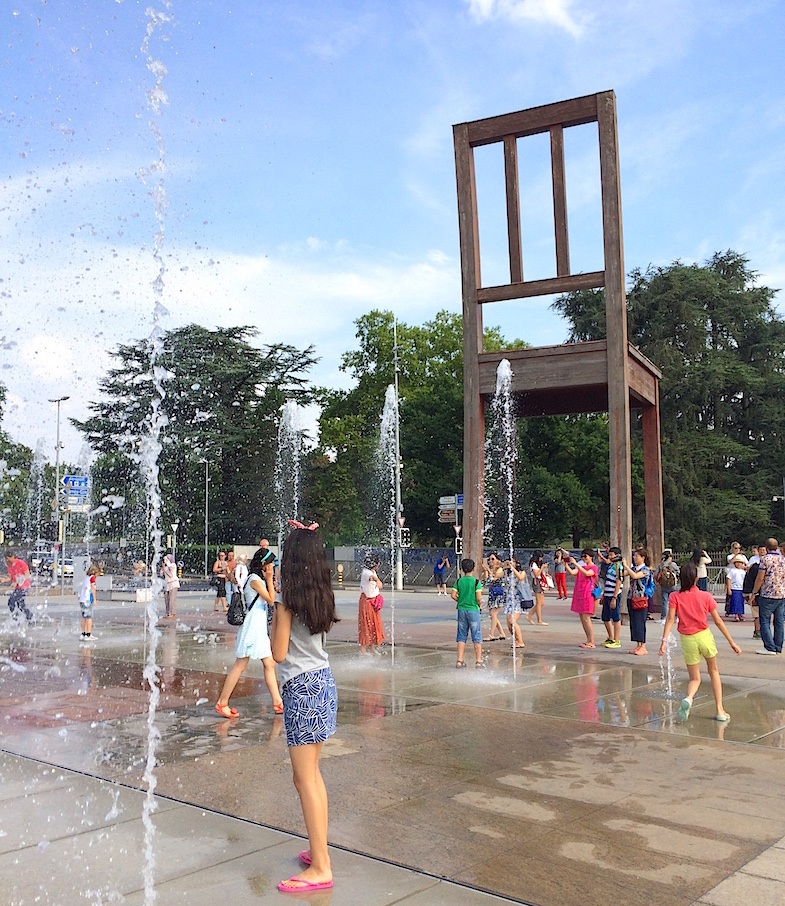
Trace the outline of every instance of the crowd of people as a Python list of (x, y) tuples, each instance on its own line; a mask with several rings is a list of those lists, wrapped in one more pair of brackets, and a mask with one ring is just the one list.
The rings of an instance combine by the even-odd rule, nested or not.
[[(489, 552), (478, 568), (472, 561), (471, 575), (476, 575), (487, 598), (487, 611), (491, 626), (484, 641), (514, 640), (515, 647), (525, 647), (518, 622), (523, 613), (530, 625), (547, 626), (543, 613), (547, 592), (555, 590), (557, 600), (568, 600), (567, 575), (574, 577), (570, 609), (578, 615), (585, 637), (579, 647), (586, 649), (596, 648), (593, 620), (601, 620), (607, 633), (601, 647), (617, 649), (622, 647), (621, 635), (622, 611), (627, 615), (633, 647), (630, 654), (646, 655), (646, 624), (657, 619), (663, 626), (667, 619), (671, 595), (680, 584), (680, 566), (670, 548), (665, 549), (655, 566), (646, 547), (637, 546), (628, 560), (623, 557), (621, 549), (606, 542), (599, 550), (585, 548), (577, 558), (561, 547), (553, 553), (553, 577), (543, 550), (534, 550), (525, 568), (516, 557), (503, 558), (495, 551)], [(748, 611), (753, 621), (753, 637), (764, 642), (764, 650), (778, 650), (774, 639), (776, 628), (781, 619), (781, 608), (764, 603), (768, 631), (761, 632), (758, 597), (780, 601), (782, 588), (776, 588), (768, 595), (759, 595), (754, 588), (762, 558), (770, 554), (781, 556), (785, 550), (785, 544), (774, 543), (774, 551), (768, 551), (767, 543), (752, 547), (748, 559), (738, 542), (734, 542), (720, 568), (716, 585), (725, 589), (724, 615), (734, 622), (745, 622)], [(688, 560), (696, 568), (696, 588), (705, 592), (708, 588), (708, 570), (714, 564), (705, 550), (697, 548)], [(449, 569), (449, 561), (443, 556), (439, 562), (438, 588), (445, 584), (444, 568)], [(621, 594), (627, 579), (626, 602), (624, 608)], [(468, 575), (461, 562), (460, 576)], [(506, 615), (506, 633), (500, 617)], [(452, 596), (455, 601), (458, 593), (454, 584)]]
[[(213, 567), (216, 612), (225, 612), (236, 595), (244, 601), (244, 618), (237, 633), (234, 663), (228, 672), (214, 709), (220, 717), (231, 720), (240, 716), (229, 700), (251, 659), (260, 659), (274, 714), (283, 716), (295, 785), (301, 804), (310, 846), (298, 854), (304, 869), (277, 885), (282, 892), (304, 893), (333, 887), (327, 844), (327, 794), (319, 767), (322, 745), (336, 730), (337, 694), (325, 646), (327, 632), (338, 619), (331, 576), (318, 526), (292, 522), (280, 566), (265, 538), (251, 560), (221, 550)], [(621, 649), (622, 595), (625, 587), (632, 655), (646, 655), (647, 624), (658, 617), (663, 627), (658, 654), (664, 655), (671, 632), (678, 631), (689, 681), (677, 714), (686, 721), (701, 683), (700, 664), (705, 661), (715, 703), (715, 720), (725, 723), (731, 718), (723, 704), (716, 643), (708, 624), (710, 618), (736, 654), (742, 654), (719, 611), (716, 597), (707, 591), (710, 556), (700, 548), (680, 567), (669, 548), (654, 567), (648, 551), (639, 545), (628, 560), (620, 548), (605, 544), (598, 552), (586, 547), (578, 557), (563, 549), (556, 550), (552, 578), (542, 549), (534, 551), (527, 565), (492, 551), (478, 567), (470, 558), (461, 560), (460, 575), (450, 592), (457, 609), (457, 668), (466, 668), (466, 647), (471, 636), (476, 669), (484, 668), (482, 624), (483, 593), (486, 589), (491, 641), (510, 639), (513, 650), (526, 648), (519, 619), (524, 613), (530, 625), (548, 627), (543, 618), (546, 591), (555, 590), (558, 600), (568, 600), (567, 575), (574, 579), (570, 608), (578, 616), (584, 637), (580, 649), (596, 649), (594, 622), (598, 606), (607, 636), (601, 647)], [(726, 618), (743, 623), (748, 607), (754, 619), (753, 634), (764, 643), (758, 655), (781, 655), (785, 628), (785, 547), (772, 537), (746, 555), (735, 541), (723, 565)], [(361, 572), (358, 611), (358, 638), (361, 654), (376, 655), (385, 639), (381, 611), (384, 604), (378, 558), (369, 555)], [(6, 554), (7, 576), (1, 580), (13, 587), (7, 604), (12, 615), (30, 622), (33, 617), (24, 599), (31, 582), (28, 564), (10, 552)], [(82, 639), (91, 639), (98, 567), (88, 567), (79, 595)], [(166, 618), (175, 616), (179, 582), (174, 558), (167, 554), (162, 562)], [(449, 560), (443, 556), (434, 575), (438, 591), (445, 594)], [(653, 613), (652, 599), (658, 590), (661, 598), (659, 614)]]
[[(700, 682), (700, 661), (705, 660), (715, 701), (717, 722), (730, 720), (722, 701), (722, 687), (717, 661), (717, 650), (708, 622), (709, 616), (736, 654), (742, 654), (718, 610), (716, 597), (708, 592), (708, 569), (713, 563), (705, 550), (699, 548), (679, 567), (670, 548), (665, 549), (658, 564), (653, 568), (648, 550), (642, 546), (636, 547), (629, 561), (619, 548), (607, 543), (599, 550), (584, 548), (578, 558), (560, 548), (554, 555), (554, 574), (575, 577), (570, 609), (578, 615), (585, 639), (578, 646), (584, 650), (596, 648), (593, 622), (599, 605), (607, 637), (601, 645), (609, 649), (621, 649), (622, 593), (627, 579), (626, 609), (632, 646), (630, 655), (647, 656), (647, 623), (658, 618), (651, 604), (658, 590), (660, 595), (659, 623), (664, 625), (658, 655), (664, 655), (668, 638), (676, 627), (690, 680), (679, 710), (679, 718), (687, 720)], [(473, 559), (461, 560), (461, 572), (451, 591), (457, 610), (457, 668), (465, 667), (465, 650), (470, 634), (475, 653), (475, 667), (482, 667), (482, 618), (483, 590), (487, 584), (487, 606), (491, 631), (485, 642), (506, 639), (498, 614), (503, 608), (514, 652), (525, 647), (518, 619), (525, 612), (529, 623), (547, 627), (541, 616), (546, 588), (552, 588), (542, 550), (533, 552), (526, 570), (516, 558), (502, 559), (497, 552), (490, 552), (481, 565), (479, 577)], [(770, 537), (765, 544), (756, 546), (748, 559), (738, 542), (733, 542), (723, 566), (726, 618), (743, 623), (747, 606), (753, 617), (753, 637), (764, 642), (759, 655), (781, 655), (785, 631), (785, 545)], [(566, 581), (555, 584), (558, 600), (566, 599)]]

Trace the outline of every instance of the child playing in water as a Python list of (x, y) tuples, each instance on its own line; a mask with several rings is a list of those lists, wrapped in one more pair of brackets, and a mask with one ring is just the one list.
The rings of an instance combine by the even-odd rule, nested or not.
[(93, 610), (97, 603), (96, 592), (96, 576), (100, 573), (100, 569), (92, 563), (88, 568), (81, 586), (79, 596), (79, 602), (81, 614), (80, 628), (82, 641), (92, 641), (92, 632)]
[(659, 651), (660, 657), (665, 654), (668, 637), (677, 617), (681, 644), (689, 676), (687, 694), (681, 703), (678, 713), (679, 720), (687, 720), (701, 682), (700, 669), (701, 657), (705, 658), (716, 705), (715, 721), (727, 722), (731, 717), (723, 708), (721, 679), (717, 663), (717, 648), (707, 620), (709, 614), (735, 653), (741, 655), (741, 648), (735, 643), (717, 610), (716, 601), (711, 594), (697, 587), (697, 565), (689, 560), (680, 570), (680, 591), (670, 595), (668, 612)]
[(464, 659), (466, 642), (470, 631), (474, 646), (477, 668), (484, 666), (482, 659), (482, 638), (480, 609), (482, 598), (482, 582), (473, 575), (475, 568), (475, 562), (471, 558), (466, 558), (461, 561), (461, 570), (463, 574), (456, 582), (451, 592), (451, 597), (457, 604), (457, 658), (456, 667), (461, 668), (467, 666)]
[(337, 693), (325, 646), (327, 633), (338, 618), (323, 542), (316, 522), (307, 527), (298, 522), (289, 521), (294, 528), (285, 541), (281, 566), (281, 602), (275, 605), (272, 628), (272, 655), (279, 665), (285, 727), (295, 787), (299, 795), (309, 841), (309, 849), (298, 854), (306, 869), (278, 884), (278, 890), (287, 893), (308, 893), (333, 887), (333, 876), (327, 848), (328, 808), (327, 792), (319, 767), (319, 760), (324, 742), (336, 731)]

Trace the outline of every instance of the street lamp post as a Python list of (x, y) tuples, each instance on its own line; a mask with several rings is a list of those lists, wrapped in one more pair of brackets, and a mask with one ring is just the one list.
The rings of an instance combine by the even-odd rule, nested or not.
[(177, 563), (176, 553), (177, 539), (177, 532), (179, 528), (179, 522), (173, 522), (171, 526), (173, 534), (172, 555), (176, 566)]
[[(62, 448), (60, 437), (60, 407), (61, 403), (66, 401), (71, 397), (67, 396), (63, 396), (56, 399), (50, 399), (49, 402), (57, 404), (56, 429), (56, 473), (55, 496), (55, 516), (57, 527), (57, 534), (61, 549), (60, 554), (61, 580), (61, 595), (64, 594), (65, 562), (65, 538), (61, 518), (60, 495), (61, 495), (60, 480), (60, 451)], [(57, 561), (55, 559), (55, 574)]]
[(402, 545), (403, 508), (401, 496), (401, 470), (400, 437), (399, 381), (399, 366), (397, 336), (397, 321), (394, 321), (394, 376), (395, 398), (395, 462), (394, 477), (395, 499), (395, 538), (396, 542), (395, 565), (395, 588), (399, 591), (403, 590), (403, 568)]
[(211, 464), (206, 458), (199, 461), (205, 464), (205, 500), (204, 509), (205, 513), (204, 530), (204, 574), (206, 580), (208, 577), (208, 554), (209, 532), (209, 465)]

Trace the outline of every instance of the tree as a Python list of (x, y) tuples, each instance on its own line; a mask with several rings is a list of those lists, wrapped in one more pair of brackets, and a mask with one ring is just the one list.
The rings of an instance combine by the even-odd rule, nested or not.
[[(19, 543), (30, 539), (32, 518), (28, 500), (29, 479), (33, 456), (32, 450), (24, 445), (13, 442), (4, 430), (0, 429), (0, 526), (6, 537), (6, 542)], [(1, 423), (6, 400), (7, 388), (0, 383), (0, 421)]]
[[(356, 320), (356, 347), (343, 355), (341, 368), (356, 381), (351, 390), (321, 390), (320, 444), (309, 459), (306, 492), (307, 506), (324, 527), (329, 539), (339, 543), (379, 540), (383, 535), (378, 513), (379, 492), (374, 462), (386, 389), (395, 380), (394, 321), (393, 312), (374, 310)], [(443, 311), (420, 327), (397, 322), (401, 435), (402, 493), (407, 521), (418, 543), (444, 543), (452, 531), (437, 522), (438, 497), (462, 490), (463, 424), (463, 337), (461, 316)], [(503, 348), (506, 342), (496, 328), (485, 330), (485, 348)]]
[[(178, 539), (201, 541), (203, 529), (205, 459), (211, 464), (210, 536), (215, 540), (253, 540), (276, 520), (273, 480), (279, 413), (287, 398), (307, 402), (312, 397), (307, 373), (317, 360), (311, 346), (302, 351), (284, 343), (255, 347), (251, 342), (258, 332), (252, 327), (207, 328), (191, 325), (165, 333), (157, 365), (164, 377), (162, 451), (159, 460), (164, 522), (179, 521)], [(115, 532), (121, 518), (128, 525), (145, 525), (145, 496), (139, 477), (140, 440), (149, 430), (154, 389), (147, 341), (120, 345), (114, 355), (117, 364), (98, 385), (103, 399), (90, 403), (91, 417), (83, 422), (72, 421), (99, 454), (94, 483), (98, 496), (121, 495), (132, 511), (110, 513)]]
[[(779, 490), (785, 470), (785, 322), (773, 308), (774, 290), (756, 284), (757, 276), (744, 256), (730, 250), (714, 255), (702, 265), (675, 262), (668, 266), (632, 271), (628, 296), (628, 337), (663, 373), (660, 389), (665, 528), (670, 545), (686, 548), (698, 544), (724, 546), (732, 536), (749, 545), (775, 532), (775, 512), (771, 499)], [(560, 297), (553, 305), (571, 324), (570, 341), (596, 340), (606, 335), (603, 292), (585, 291)], [(642, 531), (641, 506), (636, 507), (636, 529)]]

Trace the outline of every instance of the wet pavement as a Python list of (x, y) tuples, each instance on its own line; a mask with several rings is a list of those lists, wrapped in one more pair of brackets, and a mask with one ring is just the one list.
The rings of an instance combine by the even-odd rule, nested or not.
[[(378, 657), (360, 657), (356, 643), (355, 590), (337, 593), (342, 620), (331, 633), (330, 656), (339, 691), (339, 731), (324, 748), (323, 771), (330, 798), (330, 843), (336, 882), (333, 890), (307, 896), (314, 904), (480, 904), (511, 901), (550, 906), (581, 904), (764, 904), (785, 902), (785, 759), (785, 679), (782, 659), (757, 657), (751, 622), (730, 627), (745, 652), (737, 658), (718, 640), (729, 725), (717, 723), (707, 680), (686, 724), (675, 718), (687, 677), (677, 648), (671, 670), (654, 653), (639, 659), (622, 650), (580, 650), (581, 629), (566, 604), (547, 599), (544, 627), (523, 626), (526, 649), (513, 655), (508, 641), (485, 644), (485, 668), (455, 669), (453, 604), (432, 592), (389, 595), (383, 616), (396, 644)], [(0, 879), (7, 903), (145, 903), (145, 881), (161, 903), (212, 903), (228, 894), (239, 904), (287, 901), (274, 884), (295, 871), (305, 829), (291, 777), (281, 718), (275, 716), (257, 663), (243, 677), (232, 700), (241, 717), (224, 721), (212, 708), (233, 656), (234, 634), (204, 595), (183, 594), (177, 621), (164, 621), (157, 654), (163, 690), (154, 725), (161, 735), (155, 772), (154, 867), (145, 872), (143, 804), (148, 731), (148, 698), (143, 670), (147, 655), (143, 605), (127, 599), (98, 603), (94, 642), (79, 642), (78, 607), (71, 596), (35, 599), (36, 626), (0, 624)], [(650, 621), (650, 651), (655, 653), (662, 626)]]

